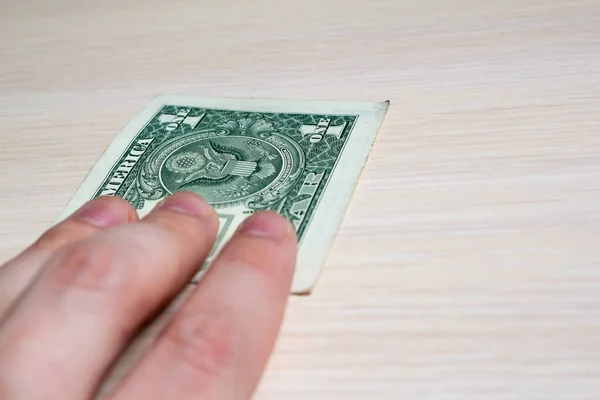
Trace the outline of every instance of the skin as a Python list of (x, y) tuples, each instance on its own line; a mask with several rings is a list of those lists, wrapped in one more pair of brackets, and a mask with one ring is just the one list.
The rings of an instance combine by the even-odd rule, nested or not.
[[(180, 192), (170, 196), (141, 221), (128, 202), (116, 197), (103, 197), (87, 203), (69, 218), (47, 231), (33, 244), (0, 268), (0, 398), (4, 400), (77, 400), (94, 398), (110, 366), (135, 336), (145, 322), (157, 313), (183, 289), (207, 256), (216, 238), (218, 221), (215, 211), (200, 197), (190, 192)], [(294, 229), (286, 219), (273, 212), (259, 212), (247, 219), (222, 251), (193, 293), (177, 311), (155, 342), (111, 395), (109, 400), (158, 399), (248, 400), (252, 397), (271, 353), (280, 328), (295, 267), (297, 243)]]

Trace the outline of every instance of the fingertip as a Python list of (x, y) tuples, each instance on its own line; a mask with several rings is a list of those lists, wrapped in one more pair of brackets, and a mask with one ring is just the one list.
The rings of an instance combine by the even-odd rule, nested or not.
[(190, 215), (198, 218), (209, 219), (216, 218), (217, 216), (215, 211), (211, 205), (201, 196), (191, 191), (181, 191), (172, 194), (164, 199), (154, 210), (158, 211), (167, 210), (173, 211)]
[(215, 211), (202, 197), (192, 192), (176, 192), (163, 200), (147, 215), (139, 223), (145, 227), (152, 226), (157, 235), (166, 235), (172, 238), (176, 238), (177, 242), (198, 243), (189, 249), (195, 253), (201, 252), (202, 258), (206, 257), (217, 236), (219, 227), (219, 220)]
[(127, 218), (127, 222), (134, 222), (139, 220), (139, 216), (137, 211), (135, 207), (128, 201), (121, 197), (115, 196), (105, 196), (98, 199), (105, 199), (105, 201), (112, 203), (114, 207), (118, 207), (125, 211)]
[(296, 230), (289, 220), (274, 211), (259, 211), (245, 220), (240, 227), (239, 232), (244, 234), (267, 237), (278, 240), (295, 237), (296, 235)]
[(128, 222), (136, 221), (138, 218), (137, 212), (131, 204), (122, 198), (113, 196), (102, 196), (89, 201), (72, 214), (72, 218), (83, 221), (95, 226), (105, 228)]
[(267, 277), (278, 289), (286, 290), (291, 283), (297, 255), (297, 244), (295, 231), (292, 224), (282, 216), (272, 211), (260, 211), (247, 218), (241, 225), (214, 261), (214, 271), (233, 265), (235, 269), (242, 268), (259, 274), (257, 276)]

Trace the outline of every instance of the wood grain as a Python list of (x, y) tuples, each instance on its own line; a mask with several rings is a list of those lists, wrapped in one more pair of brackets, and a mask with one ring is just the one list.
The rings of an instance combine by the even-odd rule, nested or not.
[(0, 185), (0, 259), (5, 261), (37, 237), (57, 216), (116, 133), (156, 93), (377, 101), (390, 100), (392, 104), (316, 290), (310, 297), (293, 297), (275, 352), (256, 399), (355, 399), (598, 399), (600, 395), (600, 36), (600, 2), (579, 0), (521, 1), (432, 0), (288, 1), (261, 0), (220, 2), (173, 1), (155, 2), (132, 1), (0, 0)]

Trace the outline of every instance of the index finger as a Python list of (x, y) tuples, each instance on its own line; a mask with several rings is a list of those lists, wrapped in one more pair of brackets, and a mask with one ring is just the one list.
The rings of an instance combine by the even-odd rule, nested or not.
[(218, 256), (195, 292), (191, 294), (147, 355), (125, 380), (117, 391), (113, 400), (144, 399), (148, 400), (170, 398), (182, 400), (203, 399), (249, 400), (259, 381), (277, 336), (289, 294), (297, 254), (297, 241), (294, 228), (286, 219), (272, 212), (261, 212), (250, 217), (230, 240)]

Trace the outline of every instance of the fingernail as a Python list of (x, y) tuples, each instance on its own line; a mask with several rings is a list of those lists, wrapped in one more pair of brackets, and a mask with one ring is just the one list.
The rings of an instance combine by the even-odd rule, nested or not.
[(100, 227), (107, 227), (116, 225), (127, 219), (127, 216), (122, 211), (122, 210), (116, 207), (111, 207), (111, 203), (96, 200), (85, 204), (73, 214), (75, 218), (86, 221), (91, 224)]
[(276, 239), (285, 237), (291, 234), (293, 230), (292, 225), (284, 218), (274, 213), (266, 212), (258, 213), (250, 217), (242, 223), (239, 232), (246, 234), (276, 238)]
[(155, 209), (176, 211), (175, 212), (188, 214), (199, 218), (203, 218), (213, 214), (211, 206), (201, 197), (195, 194), (179, 192), (168, 197), (156, 206)]

